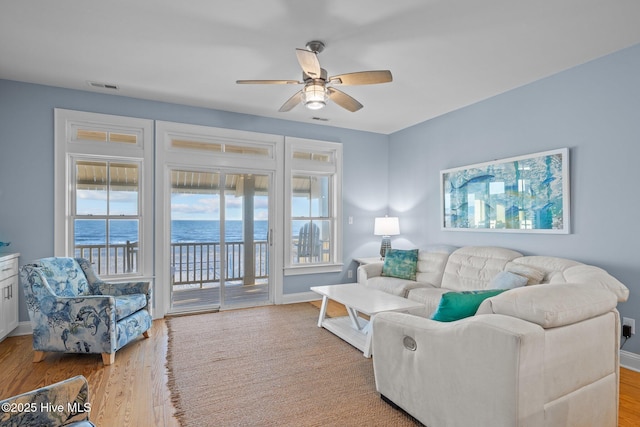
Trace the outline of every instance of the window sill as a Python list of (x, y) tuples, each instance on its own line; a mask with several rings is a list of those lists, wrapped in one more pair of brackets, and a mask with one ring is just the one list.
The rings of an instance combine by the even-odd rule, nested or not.
[(284, 275), (287, 276), (299, 275), (314, 274), (331, 273), (340, 272), (343, 270), (344, 264), (340, 263), (341, 264), (326, 264), (322, 265), (300, 266), (292, 266), (284, 268)]

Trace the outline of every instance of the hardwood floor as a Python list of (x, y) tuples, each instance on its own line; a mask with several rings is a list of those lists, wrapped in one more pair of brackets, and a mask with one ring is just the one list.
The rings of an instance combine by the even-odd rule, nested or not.
[[(167, 329), (164, 320), (155, 320), (148, 339), (142, 338), (118, 351), (113, 365), (103, 366), (100, 355), (75, 355), (48, 353), (44, 361), (39, 363), (32, 363), (31, 336), (10, 337), (0, 343), (0, 399), (18, 394), (81, 374), (88, 378), (92, 407), (90, 418), (98, 427), (109, 426), (175, 427), (179, 425), (173, 415), (173, 408), (167, 386), (167, 377), (165, 368), (167, 348)], [(619, 427), (632, 427), (640, 425), (640, 373), (621, 368)]]
[(117, 352), (114, 365), (104, 366), (100, 354), (92, 355), (79, 355), (55, 353), (48, 353), (43, 362), (32, 363), (33, 353), (30, 336), (9, 337), (0, 343), (0, 398), (4, 398), (57, 382), (76, 375), (84, 375), (89, 383), (91, 407), (90, 420), (99, 427), (106, 426), (123, 426), (176, 427), (180, 425), (173, 416), (173, 408), (167, 386), (167, 376), (165, 367), (167, 350), (167, 330), (164, 320), (155, 320), (148, 339), (140, 338)]

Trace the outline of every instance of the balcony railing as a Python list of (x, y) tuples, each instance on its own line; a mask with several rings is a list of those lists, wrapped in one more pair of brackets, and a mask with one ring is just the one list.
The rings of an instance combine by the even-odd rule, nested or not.
[[(199, 242), (197, 243), (172, 243), (170, 259), (173, 285), (202, 285), (219, 283), (222, 274), (220, 246), (220, 242)], [(128, 243), (111, 245), (107, 248), (103, 245), (76, 245), (75, 250), (75, 256), (88, 259), (95, 267), (99, 275), (113, 275), (129, 273), (138, 271), (138, 242)], [(260, 279), (268, 277), (268, 241), (254, 241), (254, 252), (253, 275), (245, 275), (245, 253), (244, 242), (225, 242), (226, 262), (225, 281), (236, 281), (248, 279)]]

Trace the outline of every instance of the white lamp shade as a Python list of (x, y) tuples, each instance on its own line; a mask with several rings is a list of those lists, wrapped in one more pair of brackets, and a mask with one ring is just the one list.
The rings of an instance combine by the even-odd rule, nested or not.
[(398, 217), (376, 217), (374, 225), (374, 235), (385, 236), (391, 236), (400, 234), (399, 225), (399, 221)]

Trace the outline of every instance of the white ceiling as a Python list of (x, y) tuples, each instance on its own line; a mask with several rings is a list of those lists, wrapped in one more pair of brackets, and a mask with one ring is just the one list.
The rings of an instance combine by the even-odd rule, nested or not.
[[(115, 93), (90, 87), (88, 80), (119, 85), (118, 95), (197, 106), (388, 134), (640, 42), (640, 2), (636, 0), (229, 0), (100, 0), (0, 0), (0, 78), (91, 91)], [(380, 85), (339, 87), (365, 105), (359, 112), (351, 113), (331, 103), (325, 109), (314, 112), (299, 106), (284, 114), (277, 109), (301, 87), (285, 85), (236, 85), (236, 79), (302, 79), (294, 50), (312, 39), (325, 42), (326, 50), (318, 56), (322, 67), (331, 75), (367, 70), (390, 69), (395, 81)], [(313, 117), (328, 118), (327, 122), (313, 121)]]

